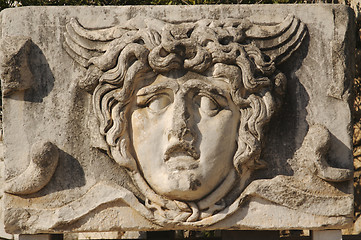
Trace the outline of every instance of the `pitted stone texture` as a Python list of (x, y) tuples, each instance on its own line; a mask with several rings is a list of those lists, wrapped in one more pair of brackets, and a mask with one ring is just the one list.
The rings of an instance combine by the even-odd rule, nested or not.
[(353, 20), (350, 8), (338, 5), (293, 5), (271, 6), (224, 5), (218, 6), (60, 7), (30, 7), (1, 11), (2, 52), (1, 73), (3, 87), (5, 180), (5, 228), (10, 233), (32, 233), (83, 231), (133, 231), (191, 229), (200, 230), (223, 229), (328, 229), (348, 227), (352, 222), (352, 171), (350, 89), (353, 73)]

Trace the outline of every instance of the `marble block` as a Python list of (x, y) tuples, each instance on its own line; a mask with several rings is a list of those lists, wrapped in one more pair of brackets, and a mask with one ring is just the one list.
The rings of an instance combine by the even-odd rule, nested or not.
[(350, 103), (353, 74), (354, 20), (351, 9), (342, 5), (207, 5), (199, 6), (52, 7), (25, 7), (3, 10), (0, 15), (1, 81), (3, 102), (4, 160), (5, 164), (4, 203), (5, 228), (8, 233), (17, 234), (118, 231), (244, 229), (272, 230), (283, 229), (337, 229), (349, 227), (353, 218), (351, 119)]

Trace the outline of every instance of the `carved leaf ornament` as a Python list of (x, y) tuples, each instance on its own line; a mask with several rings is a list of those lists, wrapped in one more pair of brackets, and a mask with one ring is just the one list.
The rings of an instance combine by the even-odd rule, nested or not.
[[(99, 137), (103, 142), (108, 155), (125, 169), (142, 195), (141, 200), (129, 190), (111, 183), (103, 182), (98, 183), (79, 199), (56, 210), (57, 219), (52, 218), (47, 221), (50, 230), (64, 224), (74, 222), (105, 203), (121, 200), (151, 222), (159, 226), (202, 227), (214, 224), (233, 214), (252, 198), (257, 197), (288, 208), (323, 216), (347, 215), (350, 209), (325, 209), (321, 207), (312, 207), (311, 204), (331, 201), (349, 201), (349, 196), (331, 186), (328, 182), (345, 181), (352, 177), (351, 171), (329, 167), (325, 158), (329, 140), (328, 130), (319, 125), (311, 126), (300, 151), (295, 154), (294, 159), (307, 176), (315, 183), (324, 186), (327, 191), (314, 193), (298, 181), (296, 176), (278, 176), (272, 179), (250, 181), (250, 176), (255, 169), (265, 167), (266, 163), (260, 159), (263, 137), (263, 129), (274, 113), (281, 106), (286, 84), (286, 76), (278, 70), (277, 66), (287, 60), (290, 55), (298, 49), (307, 33), (306, 26), (298, 19), (289, 14), (282, 22), (266, 25), (257, 24), (245, 19), (225, 19), (221, 20), (203, 19), (195, 22), (171, 23), (155, 19), (147, 18), (132, 19), (120, 25), (102, 29), (86, 29), (75, 19), (71, 19), (66, 26), (64, 49), (76, 62), (87, 70), (86, 76), (78, 81), (78, 86), (92, 94), (94, 114), (98, 121)], [(211, 74), (227, 78), (231, 99), (240, 111), (235, 153), (233, 157), (233, 168), (215, 189), (201, 198), (194, 200), (185, 200), (163, 196), (153, 189), (138, 166), (136, 157), (128, 150), (132, 143), (128, 130), (129, 122), (128, 115), (130, 102), (139, 82), (146, 82), (160, 74), (164, 74), (177, 70), (193, 72), (202, 75)], [(33, 189), (18, 190), (17, 178), (8, 182), (7, 192), (15, 194), (27, 194), (35, 192), (44, 187), (51, 177), (48, 173), (39, 184), (32, 184)], [(29, 176), (32, 168), (41, 173), (46, 171), (35, 166), (50, 166), (52, 175), (56, 167), (57, 159), (47, 164), (40, 164), (49, 160), (39, 157), (35, 154), (22, 178)], [(86, 211), (83, 209), (67, 211), (90, 200), (93, 204)], [(311, 150), (315, 154), (310, 158), (302, 155), (302, 148)], [(102, 194), (103, 198), (93, 198), (97, 194)], [(49, 151), (55, 148), (49, 143)], [(286, 195), (292, 193), (292, 199)], [(182, 137), (188, 133), (181, 132)], [(197, 157), (195, 150), (192, 154)]]

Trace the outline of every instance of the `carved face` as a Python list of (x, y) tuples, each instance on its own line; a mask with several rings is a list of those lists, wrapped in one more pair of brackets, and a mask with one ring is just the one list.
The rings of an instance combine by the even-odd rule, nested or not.
[(184, 74), (180, 72), (171, 72), (164, 75), (158, 75), (153, 83), (139, 89), (133, 102), (133, 109), (131, 115), (130, 130), (133, 146), (140, 170), (148, 183), (157, 193), (172, 199), (183, 200), (195, 200), (200, 199), (216, 188), (230, 171), (233, 166), (233, 157), (237, 146), (236, 141), (240, 115), (239, 110), (230, 98), (227, 79), (207, 77), (191, 72)]

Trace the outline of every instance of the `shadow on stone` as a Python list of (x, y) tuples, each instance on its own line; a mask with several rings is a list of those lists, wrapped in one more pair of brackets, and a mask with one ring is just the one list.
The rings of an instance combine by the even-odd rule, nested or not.
[(44, 97), (45, 97), (50, 93), (54, 86), (54, 77), (47, 60), (42, 51), (37, 45), (33, 43), (31, 47), (29, 57), (28, 64), (33, 76), (34, 85), (30, 88), (25, 91), (24, 101), (35, 102), (42, 102)]

